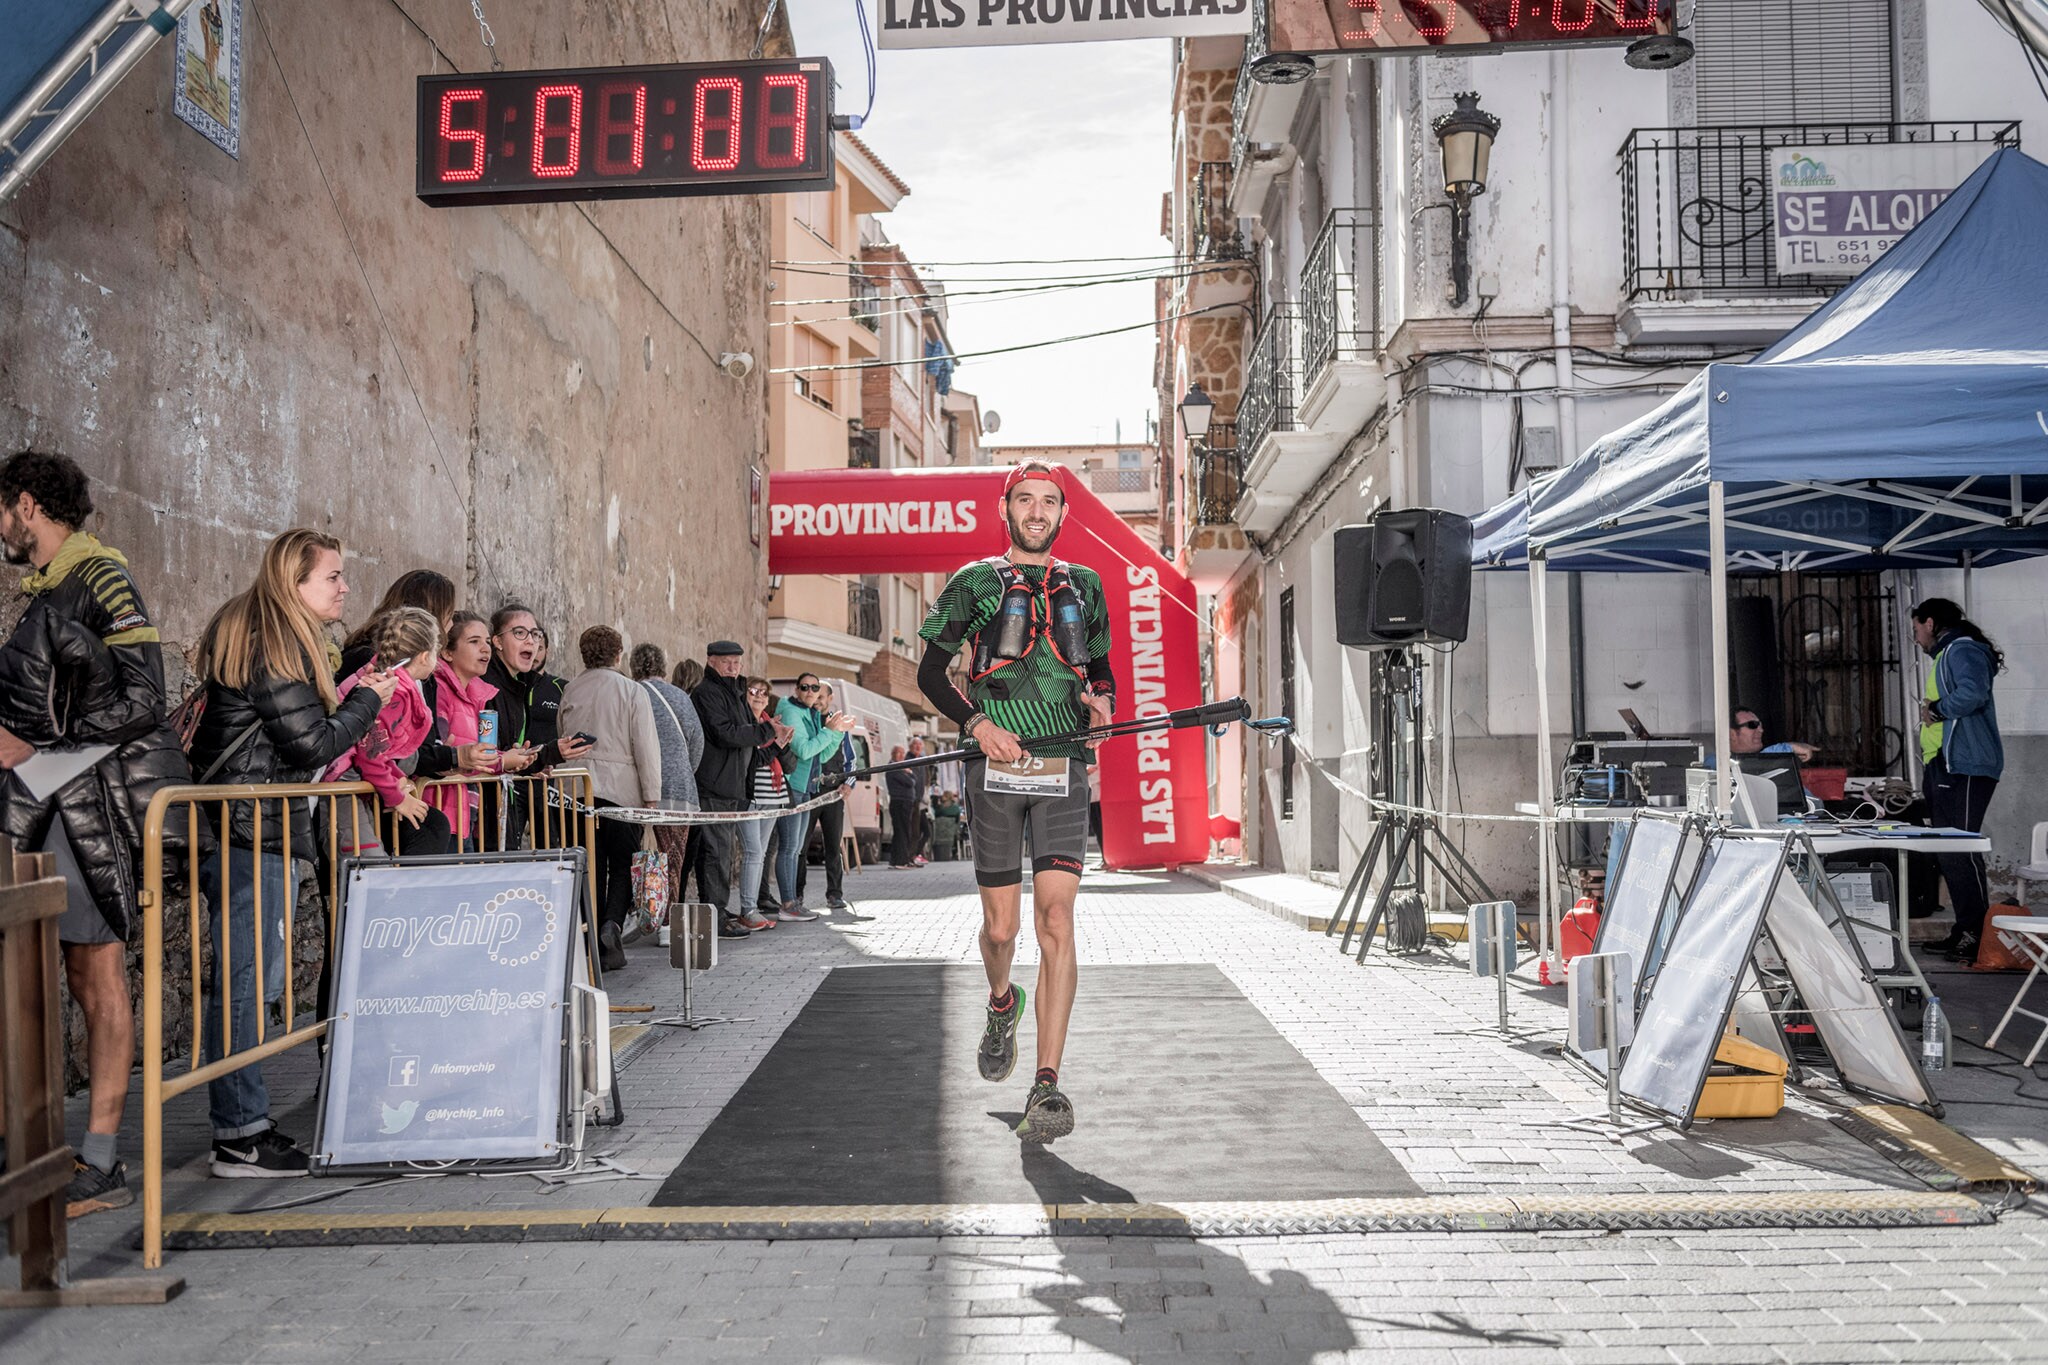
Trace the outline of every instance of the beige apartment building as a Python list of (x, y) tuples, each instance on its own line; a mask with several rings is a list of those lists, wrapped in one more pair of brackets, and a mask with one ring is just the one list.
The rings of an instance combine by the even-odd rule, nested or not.
[[(979, 457), (980, 411), (974, 396), (952, 388), (945, 296), (882, 231), (878, 219), (910, 193), (908, 186), (853, 134), (839, 133), (837, 181), (831, 192), (778, 196), (774, 226), (769, 369), (777, 372), (769, 393), (769, 478), (780, 472), (834, 468), (894, 468), (973, 463)], [(771, 675), (786, 678), (807, 670), (856, 681), (903, 704), (914, 723), (930, 716), (915, 682), (917, 632), (940, 581), (929, 575), (873, 573), (861, 575), (809, 575), (772, 579), (767, 635)]]

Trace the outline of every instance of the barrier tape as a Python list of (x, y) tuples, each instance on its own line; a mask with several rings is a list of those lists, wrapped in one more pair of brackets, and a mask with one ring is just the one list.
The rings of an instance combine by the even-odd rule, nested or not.
[[(1384, 810), (1428, 815), (1440, 820), (1479, 823), (1524, 823), (1550, 826), (1560, 823), (1557, 817), (1549, 815), (1496, 814), (1443, 811), (1396, 802), (1376, 797), (1347, 782), (1298, 747), (1293, 757), (1317, 772), (1336, 789), (1367, 803), (1369, 811)], [(1260, 731), (1263, 737), (1274, 742), (1283, 737)]]
[(788, 815), (807, 812), (845, 798), (845, 790), (839, 789), (819, 796), (801, 804), (760, 811), (714, 811), (615, 806), (593, 807), (575, 801), (564, 794), (550, 791), (549, 805), (581, 815), (651, 826), (677, 826), (731, 824), (779, 819)]

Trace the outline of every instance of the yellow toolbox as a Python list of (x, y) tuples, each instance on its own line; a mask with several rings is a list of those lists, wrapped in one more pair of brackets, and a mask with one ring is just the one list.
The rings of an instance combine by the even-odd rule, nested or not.
[(1772, 1050), (1729, 1033), (1720, 1041), (1696, 1111), (1696, 1118), (1756, 1118), (1776, 1116), (1783, 1107), (1787, 1061)]

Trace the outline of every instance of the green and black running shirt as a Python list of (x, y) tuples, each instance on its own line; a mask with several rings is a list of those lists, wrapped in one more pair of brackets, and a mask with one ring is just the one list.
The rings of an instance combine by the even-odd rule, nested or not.
[[(1034, 756), (1084, 758), (1087, 752), (1082, 744), (1042, 746), (1029, 743), (1035, 738), (1084, 729), (1091, 719), (1082, 701), (1086, 681), (1059, 660), (1046, 639), (1039, 638), (1025, 657), (1007, 664), (977, 681), (967, 680), (968, 699), (998, 725), (1024, 739)], [(941, 591), (919, 633), (924, 640), (955, 656), (999, 613), (1004, 592), (1003, 576), (988, 561), (977, 561), (956, 572)], [(1107, 658), (1112, 643), (1104, 587), (1098, 574), (1082, 566), (1067, 564), (1070, 582), (1084, 602), (1089, 657), (1098, 661)], [(1047, 570), (1044, 565), (1016, 565), (1034, 591), (1042, 590)]]

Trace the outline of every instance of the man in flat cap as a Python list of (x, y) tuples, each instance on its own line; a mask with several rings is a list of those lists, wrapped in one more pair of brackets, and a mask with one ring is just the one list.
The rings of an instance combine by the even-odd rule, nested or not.
[[(754, 750), (766, 743), (787, 743), (793, 731), (776, 720), (755, 721), (745, 699), (743, 679), (745, 650), (738, 642), (717, 639), (706, 647), (706, 677), (690, 695), (703, 723), (706, 744), (696, 772), (701, 805), (705, 811), (744, 811), (748, 805), (748, 776)], [(727, 821), (703, 825), (696, 870), (700, 896), (719, 910), (721, 938), (746, 938), (751, 932), (736, 919), (731, 909), (734, 826)]]

